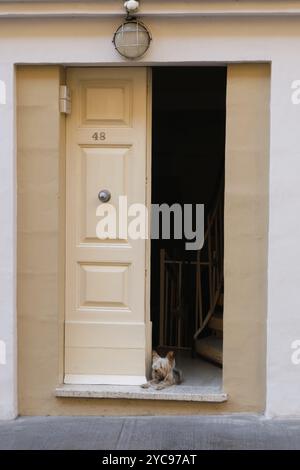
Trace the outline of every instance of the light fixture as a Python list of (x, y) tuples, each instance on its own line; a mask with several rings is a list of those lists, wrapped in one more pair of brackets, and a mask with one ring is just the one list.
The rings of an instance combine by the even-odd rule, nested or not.
[(124, 3), (124, 6), (127, 12), (127, 16), (125, 20), (118, 28), (114, 34), (113, 43), (117, 51), (124, 57), (130, 59), (136, 59), (145, 54), (149, 47), (152, 38), (145, 25), (135, 17), (131, 16), (131, 13), (136, 12), (139, 6), (139, 2), (135, 0), (129, 0)]
[(125, 0), (124, 6), (126, 9), (128, 13), (132, 13), (137, 11), (139, 7), (139, 1), (137, 0), (127, 0), (126, 2)]

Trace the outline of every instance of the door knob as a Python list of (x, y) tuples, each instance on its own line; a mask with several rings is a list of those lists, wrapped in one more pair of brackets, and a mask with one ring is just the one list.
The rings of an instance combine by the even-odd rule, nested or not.
[(99, 191), (98, 196), (99, 200), (104, 203), (108, 202), (111, 198), (111, 194), (109, 190), (105, 189)]

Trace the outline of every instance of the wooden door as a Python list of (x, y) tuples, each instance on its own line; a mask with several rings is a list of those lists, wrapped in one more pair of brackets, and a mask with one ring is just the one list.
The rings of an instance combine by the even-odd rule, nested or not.
[(72, 97), (72, 113), (67, 117), (66, 198), (66, 300), (65, 343), (65, 383), (80, 384), (141, 384), (145, 379), (146, 349), (145, 307), (145, 240), (124, 238), (106, 239), (97, 237), (96, 228), (99, 218), (96, 213), (99, 203), (98, 194), (101, 189), (108, 189), (111, 194), (110, 203), (118, 210), (119, 196), (127, 196), (129, 204), (146, 202), (146, 119), (147, 97), (147, 68), (124, 68), (70, 68), (67, 73), (67, 81)]

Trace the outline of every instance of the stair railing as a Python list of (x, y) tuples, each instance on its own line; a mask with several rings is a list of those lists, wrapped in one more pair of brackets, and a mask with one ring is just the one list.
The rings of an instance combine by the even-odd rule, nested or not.
[[(222, 185), (219, 190), (214, 208), (207, 218), (207, 226), (205, 231), (203, 248), (197, 252), (196, 261), (174, 260), (169, 257), (165, 249), (160, 249), (160, 320), (159, 341), (162, 348), (188, 349), (192, 347), (190, 334), (186, 324), (188, 320), (183, 316), (188, 314), (184, 308), (184, 300), (181, 296), (184, 270), (188, 264), (194, 271), (192, 276), (195, 280), (193, 301), (195, 306), (193, 318), (194, 325), (191, 330), (195, 331), (192, 339), (196, 340), (209, 321), (215, 310), (223, 285), (223, 255), (224, 251), (223, 244), (224, 226), (223, 222), (224, 204), (224, 186)], [(207, 281), (202, 282), (205, 274)]]
[(200, 260), (201, 254), (201, 249), (197, 253), (197, 262), (200, 266), (197, 268), (200, 286), (197, 290), (198, 294), (198, 303), (196, 311), (196, 316), (198, 316), (198, 324), (193, 338), (195, 341), (207, 325), (214, 312), (223, 287), (223, 275), (224, 239), (224, 186), (222, 185), (219, 191), (215, 207), (211, 214), (208, 215), (208, 222), (203, 244), (207, 243), (208, 265), (208, 280), (209, 306), (204, 316), (203, 313), (203, 304), (200, 293), (202, 292), (201, 285), (201, 264)]

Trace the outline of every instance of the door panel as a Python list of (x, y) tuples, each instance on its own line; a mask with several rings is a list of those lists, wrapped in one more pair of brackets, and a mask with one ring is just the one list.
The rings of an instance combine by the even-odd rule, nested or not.
[(95, 228), (99, 219), (96, 216), (96, 210), (99, 204), (99, 199), (94, 197), (99, 193), (99, 175), (101, 175), (101, 187), (105, 189), (108, 187), (112, 195), (110, 202), (114, 207), (118, 208), (118, 196), (128, 194), (128, 160), (130, 152), (128, 148), (117, 147), (115, 148), (103, 147), (101, 148), (81, 147), (81, 163), (77, 186), (82, 191), (81, 200), (81, 238), (81, 242), (92, 242), (99, 243), (99, 239), (95, 239)]
[(99, 205), (98, 192), (102, 189), (108, 189), (111, 193), (109, 204), (113, 205), (118, 216), (118, 196), (127, 196), (129, 205), (133, 203), (146, 203), (146, 130), (147, 70), (143, 68), (74, 68), (68, 70), (67, 79), (72, 95), (72, 112), (67, 121), (67, 213), (66, 236), (66, 313), (65, 336), (65, 383), (104, 383), (137, 384), (145, 381), (146, 345), (145, 316), (145, 240), (132, 240), (127, 238), (99, 239), (96, 233), (96, 226), (100, 219), (96, 212)]

